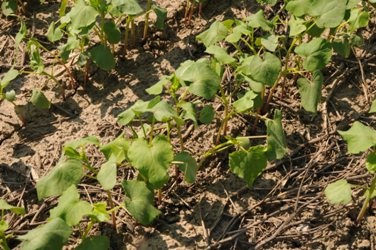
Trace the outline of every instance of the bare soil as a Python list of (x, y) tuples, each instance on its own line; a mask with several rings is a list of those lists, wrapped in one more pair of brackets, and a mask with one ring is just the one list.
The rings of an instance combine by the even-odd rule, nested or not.
[[(142, 227), (123, 211), (119, 211), (118, 232), (114, 232), (110, 224), (99, 225), (93, 233), (107, 235), (111, 238), (111, 249), (324, 249), (376, 249), (376, 221), (375, 206), (371, 206), (364, 219), (359, 225), (354, 222), (360, 209), (362, 192), (354, 192), (354, 202), (347, 206), (334, 207), (326, 202), (323, 191), (327, 184), (341, 178), (345, 178), (354, 184), (361, 185), (369, 183), (371, 177), (364, 168), (365, 155), (346, 155), (346, 146), (336, 131), (347, 129), (356, 119), (376, 128), (376, 117), (366, 114), (371, 102), (376, 96), (375, 19), (370, 27), (362, 32), (365, 38), (364, 46), (348, 59), (335, 58), (334, 62), (326, 68), (322, 103), (316, 116), (309, 115), (300, 108), (297, 87), (291, 83), (286, 94), (277, 96), (272, 102), (272, 108), (282, 109), (284, 128), (286, 132), (290, 155), (279, 161), (271, 164), (251, 189), (244, 182), (229, 171), (226, 151), (208, 159), (200, 170), (195, 184), (187, 185), (178, 179), (168, 185), (163, 191), (163, 202), (158, 205), (163, 214), (152, 227)], [(9, 218), (11, 229), (15, 236), (20, 235), (42, 223), (48, 216), (48, 210), (56, 204), (56, 199), (39, 202), (36, 197), (35, 183), (49, 171), (59, 159), (63, 143), (89, 135), (97, 135), (104, 143), (112, 140), (124, 130), (116, 122), (116, 116), (137, 100), (148, 98), (144, 90), (156, 82), (162, 75), (171, 73), (183, 62), (188, 59), (196, 60), (204, 55), (204, 47), (196, 42), (195, 37), (215, 20), (237, 17), (242, 18), (260, 7), (252, 1), (209, 1), (200, 16), (196, 12), (190, 22), (183, 20), (185, 1), (157, 1), (169, 11), (166, 32), (152, 31), (148, 40), (143, 43), (139, 41), (117, 63), (116, 69), (108, 73), (95, 69), (86, 85), (81, 83), (76, 92), (67, 89), (67, 99), (63, 100), (56, 85), (44, 77), (33, 75), (24, 75), (12, 83), (17, 93), (17, 108), (5, 101), (0, 104), (0, 196), (10, 203), (26, 207), (27, 215)], [(24, 47), (17, 49), (13, 38), (20, 26), (15, 19), (0, 17), (0, 73), (6, 72), (12, 64), (23, 67), (28, 59), (24, 52)], [(51, 20), (57, 18), (52, 14), (59, 6), (51, 1), (47, 4), (29, 6), (27, 23), (32, 26), (34, 35), (42, 40)], [(187, 133), (186, 141), (187, 148), (198, 157), (209, 145), (215, 136), (214, 123), (204, 128)], [(28, 103), (33, 88), (41, 88), (54, 103), (49, 111), (38, 110)], [(88, 180), (79, 186), (83, 197), (101, 199), (101, 190)], [(230, 132), (236, 135), (246, 134), (251, 122), (244, 120), (232, 120)], [(123, 197), (120, 187), (114, 190), (113, 196), (121, 204)], [(68, 248), (73, 248), (77, 243), (74, 234)], [(9, 243), (15, 248), (19, 242), (12, 238)], [(62, 73), (61, 81), (68, 81), (68, 77)], [(20, 122), (19, 115), (26, 119), (24, 125)]]

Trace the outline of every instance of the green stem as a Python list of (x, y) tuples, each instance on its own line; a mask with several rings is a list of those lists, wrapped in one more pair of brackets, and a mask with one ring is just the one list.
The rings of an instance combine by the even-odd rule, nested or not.
[(358, 224), (361, 220), (362, 220), (366, 212), (373, 194), (375, 190), (376, 186), (376, 176), (375, 174), (372, 180), (371, 184), (366, 197), (363, 203), (363, 205), (358, 215), (356, 220)]
[[(106, 191), (108, 198), (109, 203), (111, 210), (114, 208), (114, 204), (111, 193), (109, 190), (106, 190)], [(114, 209), (111, 213), (112, 220), (113, 226), (116, 232), (117, 232), (116, 217)]]
[(82, 236), (82, 240), (86, 239), (88, 235), (88, 234), (93, 226), (94, 224), (94, 223), (91, 219), (87, 226), (83, 235)]
[(147, 5), (145, 17), (144, 29), (143, 36), (143, 40), (146, 40), (148, 32), (149, 19), (149, 15), (152, 3), (152, 2), (153, 1), (149, 0), (147, 1)]
[(6, 250), (10, 250), (10, 249), (7, 243), (6, 238), (4, 233), (0, 233), (0, 245), (2, 249)]

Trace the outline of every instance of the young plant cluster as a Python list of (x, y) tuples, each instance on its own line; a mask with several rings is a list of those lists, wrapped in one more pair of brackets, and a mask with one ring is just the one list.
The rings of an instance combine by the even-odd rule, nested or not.
[[(91, 244), (101, 244), (108, 247), (108, 239), (104, 236), (90, 237), (90, 231), (95, 223), (110, 221), (116, 229), (116, 211), (123, 208), (141, 224), (150, 225), (161, 213), (155, 205), (155, 196), (160, 203), (162, 196), (162, 190), (169, 182), (171, 172), (177, 177), (181, 173), (187, 183), (193, 183), (200, 168), (208, 157), (225, 150), (229, 150), (228, 159), (230, 170), (251, 186), (270, 161), (283, 158), (287, 151), (280, 110), (271, 111), (269, 105), (276, 93), (279, 85), (283, 94), (290, 78), (295, 80), (301, 97), (301, 105), (307, 112), (316, 113), (324, 78), (322, 70), (330, 61), (334, 52), (347, 58), (352, 52), (352, 47), (361, 45), (361, 38), (357, 34), (358, 29), (366, 27), (370, 18), (368, 8), (372, 1), (349, 0), (294, 0), (279, 2), (271, 0), (261, 2), (278, 6), (280, 10), (274, 16), (266, 17), (262, 9), (243, 20), (235, 19), (216, 21), (204, 32), (197, 36), (197, 40), (205, 46), (208, 56), (195, 61), (191, 60), (183, 62), (177, 70), (146, 90), (151, 97), (147, 100), (140, 100), (118, 115), (118, 123), (128, 128), (133, 133), (127, 137), (124, 133), (109, 143), (103, 145), (98, 138), (90, 136), (65, 144), (61, 158), (56, 166), (36, 184), (38, 199), (59, 196), (59, 204), (50, 211), (48, 222), (20, 237), (23, 249), (38, 249), (51, 244), (58, 249), (66, 243), (74, 227), (80, 231), (82, 241), (78, 249), (90, 249)], [(118, 23), (125, 23), (124, 44), (128, 44), (132, 35), (135, 16), (146, 15), (153, 9), (158, 15), (159, 9), (148, 2), (146, 10), (140, 8), (135, 0), (89, 1), (77, 0), (71, 10), (66, 13), (66, 1), (62, 1), (59, 20), (51, 24), (47, 35), (51, 42), (58, 42), (65, 36), (66, 42), (59, 47), (59, 59), (64, 65), (75, 50), (75, 63), (84, 67), (90, 59), (105, 71), (115, 67), (114, 47), (122, 38)], [(209, 150), (198, 155), (191, 155), (186, 148), (182, 130), (191, 124), (196, 128), (219, 121), (216, 132), (216, 137)], [(107, 200), (94, 203), (81, 200), (77, 187), (85, 179), (95, 180), (106, 194)], [(228, 121), (238, 117), (245, 117), (254, 123), (249, 127), (266, 126), (266, 133), (254, 133), (242, 136), (228, 132)], [(349, 139), (361, 134), (362, 151), (375, 146), (375, 132), (360, 132), (360, 124), (355, 123), (355, 131), (340, 132), (351, 146)], [(42, 47), (33, 40), (29, 44), (32, 64), (43, 72), (38, 51)], [(102, 153), (105, 163), (93, 162), (87, 153), (88, 147), (94, 147)], [(112, 198), (112, 190), (121, 186), (125, 196), (123, 204), (117, 204)], [(133, 179), (119, 180), (118, 173), (120, 168), (132, 169), (135, 174)], [(1, 78), (1, 86), (6, 85), (14, 78), (15, 72)], [(374, 169), (375, 153), (371, 152), (368, 161), (369, 169)], [(373, 181), (368, 193), (370, 198), (376, 185)], [(98, 43), (92, 43), (93, 34), (100, 39)], [(219, 112), (213, 107), (213, 102), (219, 103)], [(8, 91), (0, 96), (6, 98)], [(359, 151), (357, 139), (355, 148)]]

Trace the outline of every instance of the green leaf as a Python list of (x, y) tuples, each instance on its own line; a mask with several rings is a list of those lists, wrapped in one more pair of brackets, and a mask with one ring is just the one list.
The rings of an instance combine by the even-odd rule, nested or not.
[(219, 21), (215, 21), (208, 29), (197, 36), (196, 39), (201, 42), (206, 46), (204, 47), (208, 47), (211, 45), (213, 45), (219, 41), (223, 40), (227, 35), (228, 33), (228, 29), (223, 23)]
[(128, 157), (132, 165), (137, 169), (138, 169), (143, 178), (145, 178), (152, 188), (155, 189), (160, 188), (168, 181), (169, 177), (167, 171), (169, 166), (173, 159), (173, 152), (172, 147), (169, 141), (163, 136), (156, 136), (150, 144), (144, 139), (140, 138), (134, 141), (128, 151)]
[(318, 70), (313, 73), (313, 78), (314, 79), (310, 80), (306, 78), (299, 78), (297, 81), (299, 92), (301, 96), (301, 104), (304, 109), (309, 112), (316, 113), (317, 111), (317, 106), (320, 101), (321, 95), (321, 89), (323, 81), (323, 77), (322, 73)]
[(196, 111), (195, 111), (196, 109), (194, 104), (189, 102), (184, 102), (179, 104), (179, 108), (180, 106), (184, 112), (183, 113), (183, 119), (186, 120), (192, 120), (195, 125), (196, 126), (197, 126)]
[(159, 7), (161, 6), (154, 5), (153, 4), (152, 9), (156, 15), (157, 16), (156, 20), (155, 25), (158, 29), (163, 30), (165, 27), (165, 22), (167, 18), (167, 10), (164, 8)]
[(124, 15), (135, 16), (136, 16), (142, 13), (144, 11), (143, 10), (136, 0), (112, 0), (112, 4), (113, 8), (111, 11), (113, 13), (118, 16)]
[(86, 137), (75, 140), (69, 141), (64, 144), (63, 151), (64, 151), (68, 148), (76, 149), (79, 148), (83, 148), (87, 146), (88, 145), (94, 145), (99, 146), (100, 142), (98, 138), (95, 136), (86, 136)]
[(1, 5), (2, 13), (6, 16), (14, 15), (16, 13), (17, 9), (17, 1), (15, 0), (4, 0)]
[(332, 43), (331, 43), (334, 50), (336, 52), (340, 55), (345, 58), (347, 58), (350, 56), (351, 50), (351, 46), (349, 41), (345, 36), (344, 38), (339, 40), (340, 39), (333, 40)]
[(267, 163), (267, 159), (265, 154), (266, 148), (262, 146), (255, 146), (250, 148), (246, 151), (235, 151), (229, 155), (229, 163), (231, 171), (239, 177), (245, 180), (249, 187), (252, 186), (257, 177), (260, 175), (265, 168)]
[(215, 115), (215, 111), (212, 105), (207, 105), (205, 106), (204, 106), (200, 113), (199, 119), (201, 123), (206, 124), (210, 124), (213, 120)]
[(331, 46), (329, 42), (321, 38), (313, 38), (310, 42), (302, 44), (295, 48), (295, 52), (300, 56), (304, 58), (303, 65), (306, 70), (313, 71), (318, 70), (324, 68), (331, 58), (332, 52)]
[(198, 166), (196, 160), (187, 152), (181, 152), (177, 154), (176, 154), (174, 158), (174, 160), (175, 164), (179, 166), (180, 171), (184, 173), (184, 180), (188, 183), (194, 183), (196, 179), (196, 175), (198, 170)]
[(246, 23), (236, 20), (236, 26), (233, 28), (228, 36), (226, 36), (225, 41), (229, 42), (230, 43), (235, 44), (240, 40), (243, 35), (250, 35), (252, 32), (249, 28)]
[[(5, 230), (6, 232), (9, 228), (9, 224), (4, 220), (0, 220), (0, 234), (4, 235), (5, 234)], [(0, 243), (2, 242), (1, 240)]]
[(374, 174), (376, 173), (376, 152), (372, 152), (367, 156), (366, 163), (366, 167), (368, 171)]
[(300, 34), (306, 30), (308, 28), (304, 25), (305, 21), (305, 20), (301, 18), (297, 17), (296, 17), (293, 15), (291, 15), (291, 16), (288, 23), (290, 29), (289, 30), (289, 37), (294, 37)]
[(106, 202), (98, 202), (93, 204), (93, 208), (92, 212), (90, 216), (92, 220), (99, 222), (108, 222), (110, 219), (110, 211), (107, 210), (107, 206)]
[(376, 130), (364, 125), (360, 122), (356, 121), (349, 130), (345, 131), (338, 131), (338, 132), (348, 144), (348, 152), (354, 154), (356, 154), (360, 152), (363, 152), (372, 147), (376, 145)]
[(101, 185), (104, 190), (111, 190), (116, 184), (117, 172), (117, 168), (115, 160), (112, 160), (112, 158), (103, 164), (101, 166), (100, 170), (97, 175), (97, 179)]
[(13, 102), (15, 100), (16, 96), (16, 94), (14, 90), (9, 90), (11, 91), (7, 91), (5, 94), (5, 99), (8, 101)]
[(273, 34), (269, 34), (260, 39), (261, 45), (265, 47), (268, 50), (272, 52), (276, 52), (275, 51), (278, 46), (279, 36), (277, 36)]
[(43, 93), (43, 92), (37, 89), (33, 89), (32, 95), (30, 101), (35, 107), (42, 109), (49, 109), (51, 105), (50, 101), (49, 101)]
[(116, 63), (113, 55), (110, 48), (102, 44), (99, 44), (89, 50), (89, 54), (94, 63), (98, 65), (98, 67), (104, 70), (108, 71), (114, 68)]
[(42, 73), (44, 69), (44, 65), (40, 55), (39, 48), (41, 45), (35, 40), (29, 40), (28, 45), (29, 54), (30, 62), (30, 66), (33, 71), (35, 71), (35, 73)]
[(260, 4), (268, 4), (272, 6), (273, 6), (279, 1), (277, 0), (258, 0), (256, 1)]
[(376, 99), (372, 102), (371, 107), (369, 111), (369, 113), (376, 113)]
[(181, 80), (185, 82), (189, 83), (189, 90), (191, 93), (209, 100), (213, 98), (217, 92), (219, 88), (220, 81), (220, 77), (216, 73), (210, 66), (209, 62), (204, 59), (195, 62), (190, 60), (184, 62), (180, 66), (176, 71), (176, 76)]
[(157, 96), (151, 100), (148, 101), (138, 100), (129, 108), (118, 115), (118, 123), (122, 125), (126, 125), (133, 121), (136, 116), (140, 116), (142, 114), (146, 112), (151, 112), (151, 110), (156, 104), (160, 102), (160, 98), (161, 97)]
[(69, 36), (67, 40), (66, 44), (63, 45), (59, 47), (60, 55), (61, 59), (66, 62), (67, 61), (72, 50), (73, 50), (79, 47), (80, 43), (80, 41), (74, 36)]
[(360, 28), (365, 27), (368, 25), (369, 19), (369, 12), (367, 11), (362, 11), (358, 9), (351, 9), (350, 16), (350, 17), (348, 20), (349, 26), (350, 24), (350, 29), (351, 31), (355, 31)]
[(268, 147), (267, 156), (269, 160), (280, 159), (284, 157), (287, 152), (287, 147), (284, 130), (283, 129), (281, 119), (282, 121), (282, 115), (280, 110), (275, 110), (274, 112), (274, 116), (273, 120), (268, 120), (266, 121), (267, 131), (267, 143)]
[(65, 242), (67, 242), (69, 237), (73, 230), (60, 218), (56, 218), (30, 231), (26, 234), (18, 237), (22, 242), (20, 246), (21, 250), (42, 250), (62, 249)]
[(211, 54), (222, 64), (230, 64), (236, 61), (235, 60), (235, 59), (229, 55), (227, 53), (226, 49), (216, 45), (210, 45), (206, 50), (205, 52), (209, 54)]
[(83, 176), (83, 167), (81, 161), (74, 159), (69, 159), (64, 161), (60, 161), (52, 170), (49, 174), (43, 177), (37, 182), (36, 187), (39, 201), (40, 200), (46, 197), (60, 195), (67, 189), (72, 185), (78, 184)]
[(162, 122), (166, 122), (177, 116), (176, 112), (175, 111), (170, 104), (165, 101), (166, 100), (162, 100), (154, 106), (151, 110), (153, 113), (156, 120)]
[(170, 78), (168, 77), (162, 77), (158, 82), (145, 90), (149, 95), (158, 95), (162, 93), (163, 91), (164, 86), (165, 86), (170, 83)]
[(316, 22), (317, 26), (321, 28), (323, 27), (328, 28), (334, 28), (338, 26), (343, 20), (345, 15), (347, 0), (293, 0), (288, 2), (286, 6), (286, 10), (291, 13), (295, 16), (300, 17), (304, 15), (309, 15), (313, 17), (317, 17)]
[(0, 210), (9, 210), (14, 213), (20, 215), (25, 214), (25, 209), (22, 207), (13, 206), (7, 203), (4, 199), (0, 199)]
[(81, 220), (83, 216), (91, 214), (92, 209), (91, 204), (86, 201), (80, 200), (80, 196), (76, 187), (73, 185), (66, 189), (63, 193), (59, 199), (58, 206), (50, 210), (50, 215), (49, 219), (60, 218), (66, 222), (68, 226), (73, 226), (78, 225)]
[(19, 74), (19, 71), (12, 68), (9, 71), (4, 74), (0, 81), (0, 85), (2, 89), (6, 88), (12, 80), (16, 79)]
[(273, 24), (269, 21), (266, 19), (265, 19), (263, 10), (259, 10), (258, 12), (252, 15), (248, 16), (247, 21), (248, 21), (248, 25), (254, 28), (260, 28), (264, 30), (265, 31), (271, 31), (273, 27)]
[(86, 238), (81, 242), (81, 244), (75, 249), (78, 250), (106, 250), (110, 249), (110, 242), (108, 237), (106, 236), (92, 236), (94, 237)]
[(121, 33), (119, 29), (115, 23), (111, 20), (106, 20), (103, 25), (103, 30), (106, 36), (107, 41), (112, 44), (116, 44), (116, 43), (120, 42), (121, 38)]
[(73, 29), (78, 30), (88, 27), (95, 23), (96, 19), (99, 14), (96, 9), (91, 6), (87, 5), (86, 4), (84, 0), (78, 0), (71, 10), (67, 15), (68, 15), (71, 21), (71, 25)]
[(63, 36), (63, 32), (62, 32), (60, 27), (55, 28), (56, 23), (52, 21), (47, 31), (47, 37), (50, 42), (55, 42), (60, 40)]
[(17, 34), (16, 33), (15, 42), (18, 47), (21, 42), (25, 37), (27, 33), (27, 29), (26, 25), (24, 21), (21, 21), (20, 24), (20, 28)]
[(123, 134), (119, 136), (114, 140), (100, 147), (101, 152), (105, 155), (105, 156), (108, 161), (111, 157), (115, 157), (116, 161), (116, 162), (119, 166), (126, 158), (127, 153), (130, 145), (129, 141), (125, 139)]
[(243, 96), (233, 103), (234, 109), (235, 107), (236, 112), (241, 113), (245, 112), (253, 108), (254, 106), (254, 100), (257, 96), (257, 94), (251, 90), (248, 90), (245, 94), (244, 96)]
[(335, 204), (347, 204), (351, 202), (352, 201), (351, 192), (351, 186), (346, 180), (342, 179), (330, 184), (326, 187), (324, 192), (326, 197), (330, 203)]
[[(279, 58), (272, 54), (267, 51), (264, 55), (264, 59), (257, 55), (250, 56), (244, 59), (240, 66), (239, 66), (237, 70), (249, 77), (253, 80), (264, 84), (269, 86), (273, 86), (275, 84), (281, 70), (281, 62)], [(257, 67), (254, 66), (257, 65)]]
[(153, 206), (154, 201), (153, 192), (149, 190), (145, 183), (141, 181), (132, 180), (128, 181), (123, 181), (123, 188), (126, 196), (125, 199), (125, 205), (130, 214), (140, 223), (144, 225), (149, 225), (162, 213), (158, 209)]

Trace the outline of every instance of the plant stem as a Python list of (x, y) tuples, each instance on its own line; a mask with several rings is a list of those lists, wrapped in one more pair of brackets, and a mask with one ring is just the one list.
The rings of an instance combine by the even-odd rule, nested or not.
[(375, 190), (376, 186), (376, 175), (374, 175), (374, 176), (371, 183), (370, 187), (369, 187), (367, 195), (364, 201), (361, 209), (357, 217), (356, 222), (359, 223), (363, 218), (366, 212), (370, 202), (372, 196)]
[(149, 15), (152, 3), (152, 1), (150, 0), (148, 0), (147, 3), (145, 18), (144, 28), (143, 35), (143, 40), (146, 40), (148, 32), (149, 19)]
[[(109, 203), (111, 210), (114, 208), (114, 204), (111, 193), (109, 190), (106, 190), (106, 191), (108, 198)], [(113, 226), (116, 232), (119, 232), (117, 231), (116, 218), (115, 211), (113, 211), (111, 212), (112, 222)]]
[(87, 236), (94, 224), (94, 223), (91, 219), (90, 222), (88, 224), (82, 237), (82, 240), (86, 239)]

